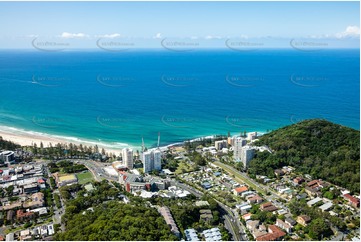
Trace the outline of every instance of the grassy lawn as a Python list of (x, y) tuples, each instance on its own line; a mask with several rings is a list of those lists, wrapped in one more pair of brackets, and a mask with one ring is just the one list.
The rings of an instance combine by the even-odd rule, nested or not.
[(86, 173), (82, 173), (76, 174), (76, 175), (78, 179), (78, 183), (81, 184), (85, 184), (89, 182), (93, 181), (93, 177), (91, 172), (84, 172)]
[(183, 161), (182, 160), (179, 164), (179, 165), (176, 171), (175, 172), (176, 175), (179, 175), (184, 173), (188, 173), (194, 171), (194, 168), (190, 166), (190, 165)]

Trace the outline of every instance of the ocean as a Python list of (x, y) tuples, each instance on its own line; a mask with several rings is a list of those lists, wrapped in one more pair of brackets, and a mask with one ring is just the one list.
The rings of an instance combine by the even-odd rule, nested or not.
[(37, 132), (48, 135), (64, 137), (71, 141), (86, 141), (90, 144), (100, 143), (112, 148), (122, 148), (128, 146), (140, 148), (142, 136), (148, 148), (156, 145), (159, 131), (161, 136), (160, 144), (165, 145), (208, 135), (247, 132), (251, 131), (266, 132), (309, 118), (321, 118), (359, 130), (360, 124), (360, 58), (358, 49), (344, 49), (309, 51), (301, 51), (285, 49), (265, 49), (256, 51), (204, 50), (181, 52), (162, 50), (134, 50), (119, 52), (108, 52), (100, 50), (47, 52), (32, 50), (0, 50), (0, 124), (2, 128), (11, 127), (13, 132)]

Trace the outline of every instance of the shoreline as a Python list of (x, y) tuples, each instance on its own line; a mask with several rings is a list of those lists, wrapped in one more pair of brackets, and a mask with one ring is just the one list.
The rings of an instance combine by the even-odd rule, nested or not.
[[(35, 142), (39, 148), (41, 141), (45, 147), (49, 147), (50, 142), (54, 146), (59, 143), (64, 144), (70, 144), (70, 143), (78, 145), (82, 144), (84, 146), (93, 147), (97, 145), (101, 151), (102, 147), (107, 153), (111, 153), (119, 155), (124, 147), (114, 148), (116, 147), (110, 147), (106, 144), (102, 144), (102, 142), (81, 140), (81, 139), (73, 137), (70, 138), (42, 133), (33, 131), (28, 131), (6, 126), (0, 126), (0, 136), (5, 140), (13, 142), (22, 146), (32, 146)], [(127, 147), (132, 147), (128, 145), (124, 144)]]
[[(83, 146), (94, 147), (96, 144), (100, 150), (104, 148), (107, 153), (112, 153), (117, 155), (121, 154), (123, 148), (131, 148), (134, 150), (141, 150), (141, 147), (133, 146), (129, 145), (125, 143), (111, 144), (104, 143), (100, 141), (85, 140), (75, 137), (70, 137), (55, 135), (33, 131), (27, 130), (6, 126), (0, 125), (0, 136), (3, 140), (7, 140), (13, 142), (22, 146), (32, 146), (35, 142), (39, 148), (41, 141), (45, 147), (49, 147), (50, 142), (54, 146), (59, 143), (64, 144), (70, 144), (70, 143), (78, 145), (82, 144)], [(217, 135), (213, 134), (214, 135), (209, 135), (194, 137), (183, 141), (179, 141), (173, 142), (163, 145), (158, 148), (162, 149), (168, 149), (173, 146), (181, 146), (188, 141), (193, 142), (209, 138), (213, 138)], [(261, 134), (266, 133), (261, 131), (262, 132), (255, 131)], [(236, 133), (231, 133), (231, 136), (236, 135)], [(149, 147), (150, 150), (157, 147)], [(120, 146), (118, 148), (113, 146)]]

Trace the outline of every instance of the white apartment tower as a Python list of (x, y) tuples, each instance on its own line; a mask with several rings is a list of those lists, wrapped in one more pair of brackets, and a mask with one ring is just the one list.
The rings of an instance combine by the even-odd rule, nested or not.
[(154, 170), (161, 170), (161, 162), (162, 152), (158, 149), (153, 149), (155, 150), (150, 150), (142, 153), (142, 158), (144, 169), (144, 173), (148, 173)]
[(134, 165), (133, 160), (133, 150), (129, 148), (126, 148), (122, 149), (122, 156), (123, 164), (129, 169), (133, 169)]
[(241, 161), (241, 157), (242, 149), (247, 143), (246, 139), (245, 139), (241, 137), (236, 137), (238, 138), (235, 138), (233, 147), (234, 149), (234, 157), (235, 161), (239, 162)]
[(254, 148), (253, 148), (249, 146), (244, 146), (243, 148), (242, 146), (241, 155), (241, 160), (245, 169), (246, 168), (249, 166), (249, 161), (250, 163), (251, 159), (253, 159), (255, 152)]

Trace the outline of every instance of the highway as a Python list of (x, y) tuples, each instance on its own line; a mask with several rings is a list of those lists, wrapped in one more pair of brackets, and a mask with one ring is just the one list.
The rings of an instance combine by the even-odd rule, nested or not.
[(80, 164), (82, 164), (86, 166), (88, 170), (92, 173), (93, 176), (96, 181), (100, 181), (104, 179), (111, 181), (113, 181), (118, 182), (118, 178), (116, 177), (111, 176), (107, 173), (104, 170), (105, 167), (111, 165), (108, 163), (101, 163), (91, 160), (75, 160)]

